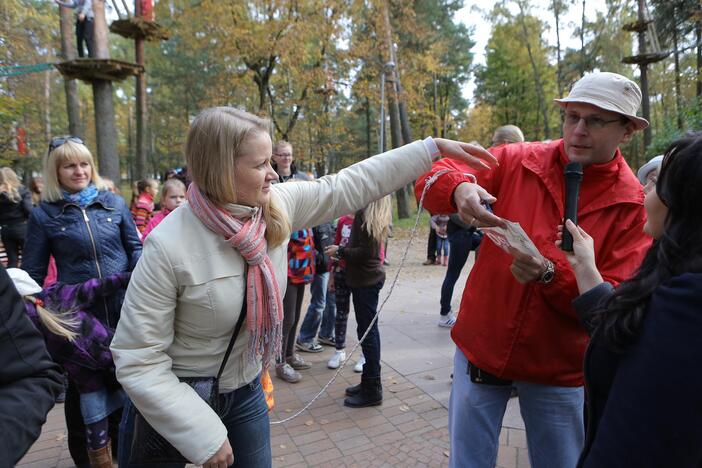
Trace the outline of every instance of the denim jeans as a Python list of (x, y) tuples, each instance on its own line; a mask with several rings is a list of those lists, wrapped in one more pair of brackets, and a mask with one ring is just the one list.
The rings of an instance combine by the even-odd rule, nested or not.
[(443, 238), (437, 235), (437, 245), (436, 252), (438, 257), (444, 256), (448, 256), (449, 254), (449, 242), (448, 238)]
[[(584, 427), (583, 416), (584, 394), (583, 387), (561, 387), (514, 381), (512, 385), (518, 389), (521, 414), (525, 424), (530, 465), (535, 468), (571, 468), (576, 466), (584, 441)], [(462, 352), (457, 348), (454, 359), (454, 375), (449, 404), (449, 432), (451, 449), (450, 468), (493, 468), (496, 464), (499, 435), (504, 414), (511, 391), (511, 386), (498, 386), (472, 383), (467, 372), (468, 361)]]
[[(357, 334), (359, 341), (367, 329), (376, 313), (379, 299), (379, 293), (385, 281), (381, 281), (371, 287), (351, 288), (355, 314), (357, 323)], [(381, 373), (380, 358), (381, 347), (378, 326), (378, 321), (373, 323), (372, 328), (362, 345), (363, 354), (366, 361), (363, 368), (363, 376), (369, 378), (379, 378)]]
[(447, 237), (450, 244), (448, 264), (444, 280), (441, 288), (440, 311), (440, 315), (446, 315), (450, 313), (452, 297), (455, 285), (466, 262), (470, 251), (474, 249), (473, 242), (472, 232), (465, 229), (460, 229), (452, 233)]
[[(259, 376), (250, 383), (230, 392), (220, 394), (220, 406), (222, 413), (222, 421), (226, 428), (234, 457), (234, 464), (230, 467), (245, 468), (270, 468), (272, 464), (272, 458), (270, 442), (270, 427), (268, 409)], [(135, 408), (129, 401), (125, 406), (119, 433), (120, 437), (118, 456), (118, 464), (120, 468), (142, 468), (142, 465), (130, 464), (129, 459), (132, 444)], [(183, 468), (184, 464), (158, 464), (162, 468)], [(147, 468), (154, 465), (144, 465), (143, 468)], [(197, 415), (184, 415), (189, 418)]]
[(304, 319), (299, 332), (298, 341), (304, 343), (314, 340), (319, 330), (319, 336), (328, 338), (332, 337), (334, 332), (334, 325), (336, 312), (335, 295), (327, 290), (329, 276), (329, 272), (316, 274), (311, 285), (311, 299)]

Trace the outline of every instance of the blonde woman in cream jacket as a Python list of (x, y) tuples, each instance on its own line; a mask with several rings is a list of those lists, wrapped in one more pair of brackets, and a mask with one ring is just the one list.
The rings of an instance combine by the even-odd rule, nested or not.
[[(432, 161), (441, 155), (462, 160), (477, 168), (487, 168), (496, 163), (492, 156), (481, 148), (448, 140), (427, 138), (352, 165), (335, 175), (295, 184), (273, 184), (277, 177), (270, 164), (272, 147), (268, 132), (268, 121), (232, 108), (221, 107), (204, 110), (192, 123), (186, 145), (186, 159), (193, 182), (188, 191), (188, 203), (173, 211), (147, 238), (141, 259), (133, 273), (111, 348), (119, 380), (135, 406), (148, 422), (189, 460), (207, 468), (232, 466), (271, 467), (269, 422), (259, 377), (263, 365), (280, 353), (281, 298), (285, 291), (287, 275), (287, 243), (290, 230), (322, 223), (355, 210), (402, 187), (430, 169)], [(216, 375), (242, 307), (247, 284), (247, 316), (220, 381), (220, 402), (224, 412), (221, 419), (180, 377)], [(132, 437), (134, 408), (130, 407), (120, 434), (119, 466), (127, 466)]]

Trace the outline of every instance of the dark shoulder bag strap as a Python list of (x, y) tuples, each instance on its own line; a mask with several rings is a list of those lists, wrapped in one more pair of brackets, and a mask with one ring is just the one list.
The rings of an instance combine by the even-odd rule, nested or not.
[(234, 344), (243, 324), (247, 312), (246, 275), (244, 275), (245, 287), (245, 293), (243, 299), (241, 311), (232, 336), (217, 375), (217, 379), (219, 380), (222, 374), (227, 362), (234, 345)]

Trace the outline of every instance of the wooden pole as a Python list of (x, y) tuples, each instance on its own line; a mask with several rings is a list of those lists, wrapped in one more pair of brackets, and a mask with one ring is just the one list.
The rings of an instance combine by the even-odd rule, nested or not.
[[(84, 136), (84, 130), (80, 118), (80, 103), (78, 93), (77, 81), (73, 79), (64, 79), (64, 85), (66, 97), (66, 105), (69, 129), (71, 135), (82, 137)], [(60, 6), (60, 13), (61, 46), (63, 58), (68, 61), (76, 59), (76, 50), (74, 38), (72, 11), (68, 8)]]
[[(138, 180), (146, 178), (146, 130), (147, 114), (146, 91), (146, 74), (145, 70), (136, 76), (136, 149), (135, 172), (134, 176)], [(135, 41), (135, 55), (137, 64), (144, 67), (145, 63), (144, 39), (138, 36)], [(135, 0), (135, 17), (140, 18), (142, 14), (139, 0)]]
[[(117, 137), (112, 89), (112, 82), (104, 80), (94, 80), (93, 85), (93, 91), (98, 165), (100, 173), (112, 179), (117, 186), (120, 182), (119, 158), (117, 150)], [(103, 0), (92, 0), (94, 16), (94, 53), (96, 59), (109, 59), (108, 31)]]
[[(644, 63), (640, 63), (640, 77), (642, 97), (642, 117), (650, 122), (650, 103), (648, 89), (648, 80), (647, 73), (648, 65)], [(641, 57), (647, 53), (646, 36), (646, 31), (642, 30), (638, 34), (639, 49), (638, 53)], [(638, 0), (638, 21), (643, 22), (646, 20), (644, 12), (645, 12), (645, 0)], [(651, 128), (649, 125), (644, 131), (644, 155), (651, 142)]]
[[(403, 145), (402, 130), (400, 119), (400, 110), (399, 110), (395, 71), (396, 65), (393, 61), (393, 50), (392, 31), (389, 16), (389, 9), (387, 0), (382, 0), (382, 10), (385, 33), (385, 46), (386, 50), (384, 55), (387, 60), (383, 71), (386, 75), (386, 91), (388, 99), (388, 106), (390, 122), (392, 147), (396, 148)], [(405, 189), (401, 188), (396, 193), (398, 216), (401, 219), (410, 217), (409, 208), (409, 200)]]

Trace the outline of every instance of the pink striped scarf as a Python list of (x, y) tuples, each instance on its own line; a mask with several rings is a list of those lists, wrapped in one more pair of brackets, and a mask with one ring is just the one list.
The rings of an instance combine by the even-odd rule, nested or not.
[(249, 266), (246, 278), (247, 296), (247, 326), (251, 336), (249, 343), (249, 359), (254, 360), (257, 355), (262, 355), (264, 368), (267, 368), (272, 357), (280, 358), (281, 352), (283, 310), (280, 292), (271, 260), (268, 255), (265, 235), (266, 225), (260, 210), (253, 216), (245, 220), (238, 219), (222, 208), (216, 205), (205, 197), (195, 183), (191, 183), (187, 191), (187, 199), (194, 214), (208, 229), (221, 236), (235, 249), (240, 253)]

